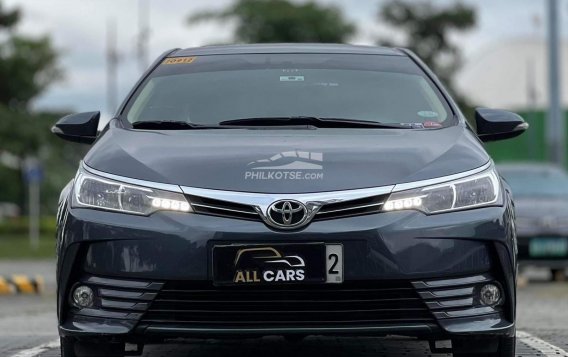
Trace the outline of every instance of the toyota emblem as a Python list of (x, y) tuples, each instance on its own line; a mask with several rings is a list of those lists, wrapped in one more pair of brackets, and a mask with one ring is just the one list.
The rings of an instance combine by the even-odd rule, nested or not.
[(270, 225), (277, 228), (286, 229), (291, 229), (299, 227), (306, 223), (308, 215), (308, 211), (305, 205), (300, 202), (292, 200), (281, 200), (273, 203), (268, 207), (267, 218)]

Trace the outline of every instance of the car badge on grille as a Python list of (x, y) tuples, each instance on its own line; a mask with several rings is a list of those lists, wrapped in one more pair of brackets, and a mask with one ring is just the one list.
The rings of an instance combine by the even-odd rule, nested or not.
[(308, 209), (303, 203), (293, 200), (280, 200), (271, 204), (268, 208), (267, 214), (266, 216), (268, 224), (276, 228), (285, 229), (291, 229), (300, 227), (308, 222)]

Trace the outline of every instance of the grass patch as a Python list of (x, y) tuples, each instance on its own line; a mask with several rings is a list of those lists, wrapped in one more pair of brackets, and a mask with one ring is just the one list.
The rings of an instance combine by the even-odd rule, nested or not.
[(53, 235), (40, 235), (39, 247), (35, 250), (31, 248), (28, 235), (2, 234), (0, 237), (0, 259), (38, 259), (55, 258), (55, 248), (56, 240)]

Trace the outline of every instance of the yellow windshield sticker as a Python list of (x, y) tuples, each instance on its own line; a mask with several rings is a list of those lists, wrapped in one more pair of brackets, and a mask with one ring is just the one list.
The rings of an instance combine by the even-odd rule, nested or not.
[(167, 58), (161, 63), (164, 64), (189, 64), (193, 62), (196, 58), (197, 57), (176, 57), (172, 58)]

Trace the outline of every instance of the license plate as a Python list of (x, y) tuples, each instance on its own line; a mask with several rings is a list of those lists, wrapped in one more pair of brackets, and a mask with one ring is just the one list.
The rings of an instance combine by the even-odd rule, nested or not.
[(529, 255), (536, 258), (539, 257), (564, 257), (568, 255), (568, 242), (567, 238), (561, 237), (542, 237), (540, 238), (532, 238), (529, 243)]
[(299, 244), (265, 244), (245, 245), (237, 244), (213, 246), (213, 279), (215, 285), (267, 285), (290, 284), (310, 284), (343, 283), (343, 246), (339, 244), (309, 243)]

